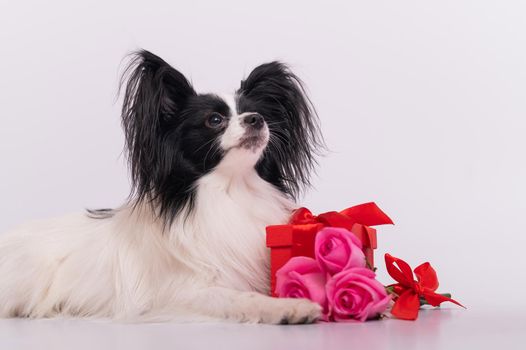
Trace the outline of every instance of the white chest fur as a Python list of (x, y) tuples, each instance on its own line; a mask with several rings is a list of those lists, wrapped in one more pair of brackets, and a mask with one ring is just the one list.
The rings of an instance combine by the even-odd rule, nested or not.
[[(252, 165), (244, 171), (240, 171), (245, 163), (242, 158), (252, 156), (245, 151), (237, 153), (232, 149), (219, 167), (199, 181), (197, 188), (197, 195), (193, 212), (189, 217), (177, 219), (171, 231), (171, 238), (178, 247), (186, 252), (186, 263), (190, 263), (194, 268), (203, 269), (216, 284), (240, 290), (251, 290), (266, 293), (268, 289), (269, 252), (265, 245), (265, 226), (273, 224), (285, 223), (294, 205), (282, 193), (258, 176)], [(251, 163), (247, 158), (247, 163)]]

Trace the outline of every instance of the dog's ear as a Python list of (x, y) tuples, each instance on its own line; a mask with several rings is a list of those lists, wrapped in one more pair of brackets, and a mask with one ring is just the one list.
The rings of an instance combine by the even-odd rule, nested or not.
[(159, 57), (146, 50), (142, 50), (132, 54), (130, 62), (124, 72), (121, 82), (121, 89), (125, 84), (125, 90), (122, 115), (125, 123), (129, 122), (128, 118), (139, 119), (150, 124), (157, 124), (159, 120), (166, 119), (175, 116), (184, 105), (188, 97), (196, 94), (190, 82), (186, 79), (184, 75), (172, 67)]
[(253, 109), (263, 115), (269, 125), (270, 133), (269, 152), (265, 152), (257, 168), (261, 176), (294, 197), (298, 195), (304, 187), (310, 185), (310, 174), (316, 162), (315, 157), (325, 147), (324, 142), (319, 130), (319, 124), (317, 114), (308, 97), (301, 81), (289, 68), (286, 64), (275, 61), (257, 66), (243, 81), (237, 93), (241, 109), (245, 108)]
[(128, 159), (134, 188), (140, 198), (153, 192), (155, 184), (164, 176), (166, 171), (160, 167), (166, 163), (166, 155), (161, 144), (170, 126), (176, 125), (179, 113), (184, 107), (189, 97), (197, 94), (186, 77), (159, 57), (145, 50), (132, 53), (130, 62), (125, 70), (121, 80), (121, 89), (124, 88), (124, 95), (122, 111), (122, 121), (124, 129), (128, 154)]

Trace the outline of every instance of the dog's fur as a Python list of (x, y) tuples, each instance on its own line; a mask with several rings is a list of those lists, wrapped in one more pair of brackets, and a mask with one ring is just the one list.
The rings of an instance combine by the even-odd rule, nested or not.
[(264, 237), (265, 226), (286, 222), (295, 205), (294, 198), (308, 184), (316, 150), (322, 145), (315, 113), (297, 77), (283, 63), (273, 62), (254, 68), (233, 96), (198, 94), (184, 76), (161, 59), (146, 50), (134, 54), (122, 81), (125, 88), (122, 116), (133, 186), (129, 200), (118, 209), (94, 210), (50, 221), (30, 224), (0, 236), (0, 317), (50, 317), (57, 316), (104, 317), (129, 320), (156, 319), (180, 320), (225, 319), (244, 322), (285, 323), (311, 322), (319, 317), (320, 307), (304, 299), (279, 299), (268, 297), (269, 258)]

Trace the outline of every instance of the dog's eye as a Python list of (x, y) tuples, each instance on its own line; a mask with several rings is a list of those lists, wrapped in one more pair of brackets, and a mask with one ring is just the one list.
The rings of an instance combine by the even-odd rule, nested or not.
[(217, 128), (222, 126), (224, 122), (224, 117), (218, 113), (212, 113), (207, 119), (205, 123), (207, 127), (212, 128)]

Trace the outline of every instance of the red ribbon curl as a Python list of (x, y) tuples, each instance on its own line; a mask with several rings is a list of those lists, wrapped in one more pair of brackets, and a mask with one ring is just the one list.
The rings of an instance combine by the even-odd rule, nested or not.
[(313, 224), (320, 223), (326, 226), (347, 228), (345, 229), (351, 230), (354, 224), (358, 224), (368, 226), (373, 226), (385, 224), (393, 224), (393, 222), (373, 201), (348, 208), (339, 212), (333, 211), (328, 212), (317, 215), (313, 215), (309, 209), (305, 208), (300, 208), (296, 210), (290, 220), (289, 224), (299, 225), (304, 224)]
[(463, 307), (465, 307), (455, 300), (440, 294), (435, 293), (439, 285), (436, 272), (431, 265), (427, 262), (420, 265), (413, 270), (418, 280), (414, 280), (413, 273), (410, 266), (404, 261), (389, 254), (385, 254), (385, 261), (387, 270), (390, 276), (398, 282), (398, 283), (389, 286), (397, 296), (391, 311), (392, 315), (398, 318), (408, 320), (413, 320), (417, 319), (420, 306), (420, 298), (424, 299), (432, 306), (438, 306), (443, 302), (448, 301)]

